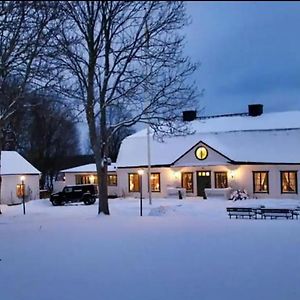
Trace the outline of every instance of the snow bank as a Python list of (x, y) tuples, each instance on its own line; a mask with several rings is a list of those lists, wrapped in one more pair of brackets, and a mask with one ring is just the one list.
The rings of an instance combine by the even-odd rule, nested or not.
[(139, 199), (110, 199), (111, 216), (97, 215), (97, 206), (72, 205), (54, 208), (48, 200), (38, 200), (27, 203), (26, 215), (22, 215), (22, 206), (3, 207), (3, 213), (0, 217), (0, 300), (51, 300), (55, 299), (72, 300), (94, 300), (98, 299), (113, 300), (131, 300), (135, 299), (152, 300), (197, 300), (201, 299), (210, 300), (228, 299), (237, 300), (269, 299), (276, 300), (300, 300), (299, 272), (300, 266), (299, 252), (300, 236), (300, 220), (267, 220), (229, 219), (226, 210), (227, 206), (277, 205), (294, 207), (299, 205), (299, 200), (256, 200), (252, 199), (234, 202), (218, 199), (211, 199), (203, 201), (194, 198), (185, 200), (169, 199), (153, 199), (153, 204), (143, 203), (144, 217), (139, 217)]
[(182, 206), (183, 205), (179, 205), (175, 206), (161, 206), (151, 209), (148, 215), (151, 216), (159, 216), (172, 215), (176, 215), (176, 212), (177, 208)]

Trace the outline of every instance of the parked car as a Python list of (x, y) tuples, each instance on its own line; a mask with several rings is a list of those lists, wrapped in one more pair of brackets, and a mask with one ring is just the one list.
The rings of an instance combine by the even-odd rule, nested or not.
[(92, 184), (83, 184), (81, 185), (71, 185), (65, 186), (61, 192), (59, 192), (51, 194), (50, 199), (51, 202), (54, 206), (63, 205), (67, 203), (71, 203), (82, 202), (86, 205), (90, 205), (95, 203), (98, 193), (97, 186)]

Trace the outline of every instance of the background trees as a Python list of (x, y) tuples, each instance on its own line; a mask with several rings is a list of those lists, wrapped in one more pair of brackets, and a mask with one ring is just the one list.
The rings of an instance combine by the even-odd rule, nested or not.
[[(0, 130), (16, 111), (26, 106), (24, 94), (39, 95), (49, 95), (48, 90), (59, 91), (61, 98), (75, 109), (84, 111), (89, 130), (89, 138), (95, 159), (99, 185), (99, 204), (98, 213), (103, 212), (109, 214), (107, 191), (107, 158), (113, 143), (119, 144), (116, 138), (129, 134), (128, 128), (138, 123), (149, 124), (156, 133), (166, 134), (173, 133), (182, 134), (187, 130), (180, 122), (181, 111), (195, 101), (195, 87), (186, 80), (196, 68), (183, 53), (184, 38), (179, 32), (188, 22), (185, 13), (184, 3), (177, 1), (167, 2), (137, 1), (133, 2), (117, 1), (24, 1), (3, 1), (0, 6)], [(73, 130), (71, 125), (59, 117), (59, 109), (51, 104), (53, 97), (51, 101), (40, 101), (44, 111), (32, 110), (27, 126), (31, 127), (34, 121), (46, 125), (46, 113), (52, 123), (42, 129), (44, 136), (33, 129), (30, 136), (21, 140), (28, 140), (27, 149), (35, 149), (30, 155), (36, 157), (49, 157), (49, 153), (42, 153), (40, 144), (49, 145), (51, 139), (46, 134), (48, 130), (52, 132), (52, 136), (56, 137), (55, 128), (60, 124)], [(59, 120), (51, 118), (55, 114)], [(38, 143), (34, 136), (39, 136)], [(14, 90), (9, 89), (14, 84)], [(48, 151), (53, 152), (50, 146)]]
[[(112, 136), (123, 128), (129, 127), (139, 122), (150, 124), (153, 129), (157, 132), (169, 133), (171, 128), (173, 132), (181, 133), (185, 130), (185, 126), (178, 126), (181, 111), (196, 99), (194, 86), (187, 83), (186, 79), (196, 68), (183, 53), (183, 45), (184, 37), (180, 35), (180, 31), (187, 23), (183, 2), (155, 2), (137, 1), (133, 2), (115, 1), (103, 1), (99, 2), (87, 1), (63, 2), (64, 12), (67, 17), (61, 25), (60, 35), (57, 42), (60, 48), (56, 66), (65, 74), (64, 89), (66, 94), (75, 99), (84, 107), (89, 130), (89, 136), (96, 163), (99, 180), (99, 206), (98, 211), (109, 215), (106, 178), (107, 170), (106, 159)], [(111, 120), (108, 115), (110, 108), (121, 108), (122, 114), (120, 118)]]
[[(47, 59), (48, 54), (52, 51), (51, 46), (58, 24), (62, 17), (57, 9), (59, 4), (54, 2), (38, 1), (2, 1), (0, 4), (0, 133), (16, 110), (18, 106), (22, 106), (24, 90), (40, 90), (51, 87), (57, 79), (59, 75)], [(8, 87), (16, 83), (13, 90)], [(0, 162), (1, 160), (1, 151), (0, 153)]]

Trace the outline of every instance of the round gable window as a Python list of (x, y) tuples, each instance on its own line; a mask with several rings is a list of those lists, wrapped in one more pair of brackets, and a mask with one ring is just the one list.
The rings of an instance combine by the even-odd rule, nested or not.
[(206, 148), (202, 146), (201, 146), (197, 148), (195, 152), (195, 155), (197, 159), (202, 160), (206, 159), (208, 155), (208, 152)]

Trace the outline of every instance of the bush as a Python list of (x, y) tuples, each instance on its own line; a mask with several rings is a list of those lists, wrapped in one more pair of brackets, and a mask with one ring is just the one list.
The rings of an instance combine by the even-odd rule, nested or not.
[(236, 190), (232, 192), (229, 199), (234, 201), (239, 200), (245, 200), (249, 198), (249, 196), (246, 190)]

